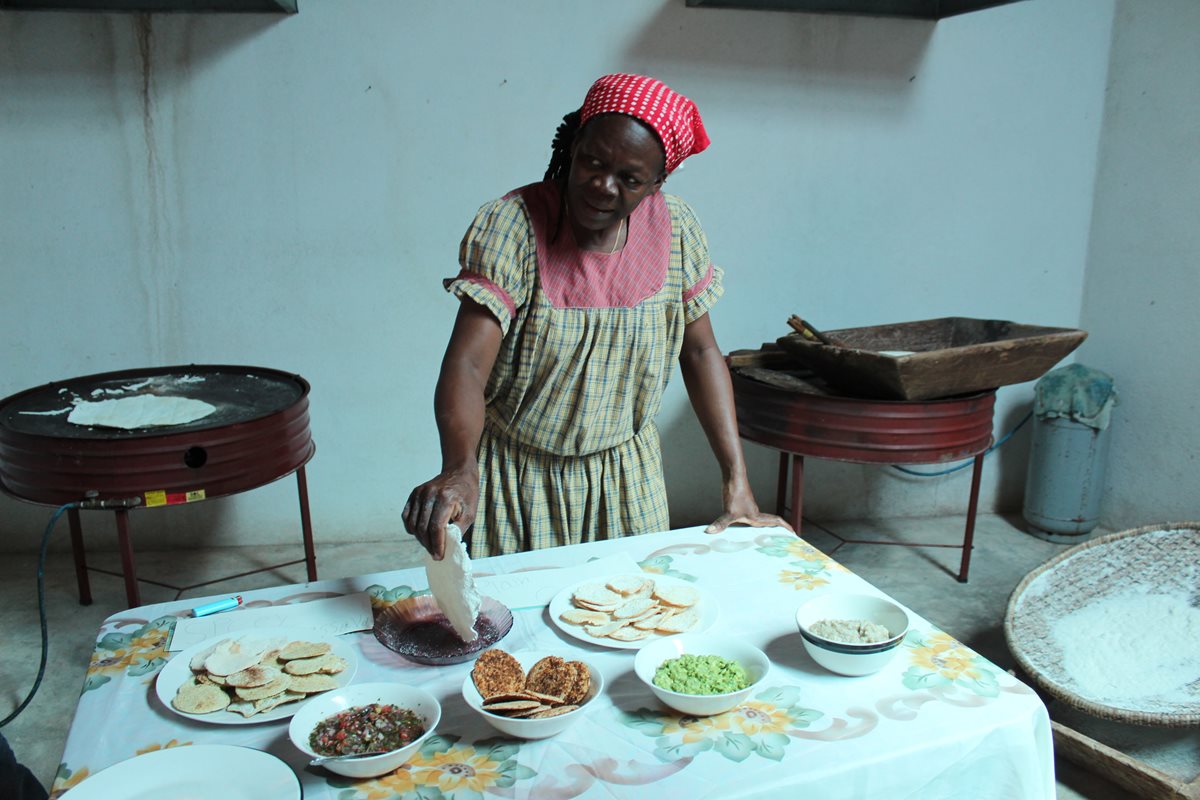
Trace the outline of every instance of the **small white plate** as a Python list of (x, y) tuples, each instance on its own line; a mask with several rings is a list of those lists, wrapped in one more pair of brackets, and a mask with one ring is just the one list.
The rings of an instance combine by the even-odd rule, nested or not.
[(154, 751), (119, 762), (95, 774), (62, 795), (63, 800), (160, 800), (164, 798), (187, 798), (191, 800), (299, 800), (302, 796), (298, 778), (287, 764), (273, 755), (244, 747), (225, 745), (188, 745)]
[[(592, 583), (604, 584), (619, 575), (586, 578), (571, 584), (562, 590), (552, 599), (548, 609), (552, 623), (565, 633), (584, 642), (604, 647), (620, 649), (639, 649), (647, 644), (678, 634), (652, 633), (644, 639), (626, 642), (606, 637), (594, 637), (587, 633), (583, 626), (570, 624), (560, 619), (560, 614), (575, 607), (572, 601), (573, 594), (581, 586)], [(686, 632), (697, 633), (708, 629), (716, 622), (719, 612), (718, 604), (695, 583), (677, 578), (640, 572), (636, 577), (652, 579), (657, 586), (683, 586), (696, 590), (701, 596), (695, 607), (699, 613), (698, 623)]]
[(285, 638), (289, 641), (329, 642), (333, 654), (340, 656), (348, 663), (346, 669), (332, 676), (340, 688), (350, 683), (357, 669), (358, 661), (355, 651), (351, 644), (341, 637), (331, 637), (302, 629), (268, 628), (264, 629), (252, 629), (224, 634), (204, 641), (177, 653), (160, 672), (155, 683), (156, 694), (166, 708), (179, 716), (207, 723), (230, 725), (256, 724), (290, 718), (305, 700), (300, 700), (283, 704), (265, 712), (248, 717), (236, 712), (224, 710), (203, 714), (186, 713), (175, 708), (171, 702), (181, 685), (193, 674), (190, 665), (191, 658), (197, 653), (224, 640), (244, 637)]

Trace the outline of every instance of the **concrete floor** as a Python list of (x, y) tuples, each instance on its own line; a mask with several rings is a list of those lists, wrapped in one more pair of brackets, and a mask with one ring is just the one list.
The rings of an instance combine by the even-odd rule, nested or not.
[[(1021, 520), (980, 514), (969, 584), (955, 581), (961, 550), (949, 548), (913, 548), (873, 544), (840, 544), (838, 538), (902, 542), (961, 543), (963, 517), (829, 523), (805, 522), (804, 538), (1005, 669), (1015, 667), (1003, 637), (1003, 615), (1011, 591), (1025, 574), (1067, 547), (1042, 541), (1023, 532)], [(58, 767), (73, 712), (100, 623), (125, 605), (121, 579), (92, 572), (94, 604), (78, 606), (72, 562), (66, 553), (51, 554), (45, 573), (49, 638), (49, 666), (37, 695), (25, 711), (2, 731), (18, 755), (48, 787)], [(7, 715), (26, 695), (37, 671), (40, 649), (36, 594), (37, 555), (7, 555), (0, 566), (0, 633), (6, 646), (0, 649), (0, 715)], [(274, 563), (287, 556), (277, 547), (231, 547), (164, 553), (138, 551), (138, 574), (181, 585)], [(419, 549), (406, 536), (401, 542), (318, 545), (319, 576), (326, 580), (419, 564)], [(1134, 796), (1058, 758), (1059, 799), (1115, 800)], [(186, 596), (199, 596), (304, 581), (302, 564), (189, 591)], [(143, 604), (174, 599), (175, 591), (143, 583)], [(114, 552), (88, 554), (91, 564), (116, 570), (120, 563)], [(386, 552), (386, 564), (381, 564), (380, 551)]]

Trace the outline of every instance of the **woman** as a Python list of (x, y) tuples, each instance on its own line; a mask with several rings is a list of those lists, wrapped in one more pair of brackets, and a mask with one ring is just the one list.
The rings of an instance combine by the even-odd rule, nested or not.
[(580, 110), (567, 115), (557, 133), (546, 178), (481, 207), (460, 248), (461, 272), (445, 286), (462, 300), (436, 389), (435, 406), (443, 459), (441, 473), (413, 490), (403, 512), (405, 527), (439, 560), (444, 552), (444, 530), (449, 521), (470, 532), (471, 555), (479, 557), (669, 529), (658, 433), (653, 421), (676, 358), (690, 399), (723, 473), (723, 514), (706, 529), (714, 534), (733, 524), (788, 527), (784, 520), (760, 512), (748, 483), (727, 370), (707, 314), (722, 293), (722, 272), (711, 264), (704, 234), (689, 205), (658, 190), (682, 160), (706, 148), (709, 141), (694, 103), (653, 78), (620, 74), (603, 77), (591, 87)]

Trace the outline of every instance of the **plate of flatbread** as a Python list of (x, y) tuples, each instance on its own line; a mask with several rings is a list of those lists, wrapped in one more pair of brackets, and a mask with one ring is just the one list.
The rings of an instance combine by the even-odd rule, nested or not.
[(197, 644), (176, 654), (159, 673), (155, 686), (156, 695), (170, 711), (183, 717), (215, 724), (236, 725), (275, 721), (291, 717), (305, 698), (348, 685), (353, 678), (358, 663), (354, 648), (343, 638), (301, 630), (272, 628), (249, 630), (221, 635)]
[(630, 573), (590, 578), (568, 585), (552, 599), (548, 609), (552, 622), (565, 633), (579, 640), (604, 647), (636, 650), (648, 643), (671, 635), (704, 631), (715, 624), (719, 611), (716, 601), (692, 582), (672, 577), (647, 573)]

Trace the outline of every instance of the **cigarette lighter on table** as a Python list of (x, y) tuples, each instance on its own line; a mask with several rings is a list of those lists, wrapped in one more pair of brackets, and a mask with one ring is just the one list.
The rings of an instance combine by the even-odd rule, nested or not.
[(229, 610), (236, 608), (242, 604), (242, 597), (239, 595), (234, 597), (225, 598), (195, 607), (193, 610), (193, 616), (197, 618), (204, 616)]

